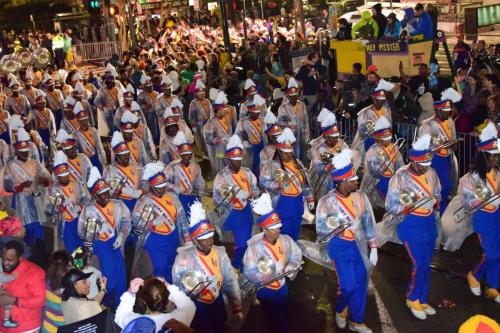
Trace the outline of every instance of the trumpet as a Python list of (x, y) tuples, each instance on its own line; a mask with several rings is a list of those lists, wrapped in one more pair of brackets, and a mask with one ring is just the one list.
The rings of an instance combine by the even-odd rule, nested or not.
[(444, 141), (444, 139), (441, 136), (437, 137), (435, 138), (437, 139), (432, 138), (432, 143), (438, 145), (431, 150), (433, 152), (437, 151), (441, 149), (447, 149), (454, 145), (460, 141), (463, 141), (463, 139), (461, 138), (454, 140), (448, 141)]
[(412, 190), (407, 188), (403, 190), (399, 197), (399, 202), (403, 205), (408, 208), (395, 215), (388, 214), (384, 217), (384, 221), (388, 226), (394, 223), (399, 223), (409, 214), (417, 209), (422, 207), (435, 199), (433, 196), (427, 197), (420, 199), (417, 198), (417, 194)]
[(116, 198), (116, 197), (126, 183), (127, 179), (126, 177), (114, 177), (110, 179), (109, 184), (112, 191), (113, 189), (113, 193), (111, 196), (112, 198)]
[(283, 169), (279, 168), (275, 170), (274, 176), (276, 180), (276, 181), (280, 182), (282, 187), (287, 185), (291, 182), (297, 179), (301, 176), (305, 176), (307, 169), (303, 168), (299, 170), (299, 172), (295, 174), (290, 177), (286, 171)]
[[(189, 271), (184, 274), (181, 280), (182, 287), (187, 291), (187, 296), (192, 296), (196, 299), (213, 281), (206, 279), (202, 273), (198, 271)], [(193, 293), (198, 287), (205, 283), (204, 287), (194, 295)]]
[(49, 225), (52, 226), (56, 224), (56, 223), (59, 219), (59, 214), (55, 214), (56, 212), (56, 206), (57, 208), (57, 212), (64, 201), (64, 197), (61, 193), (57, 192), (55, 192), (49, 196), (49, 203), (52, 205), (49, 220)]
[(233, 185), (225, 184), (221, 186), (220, 191), (221, 194), (223, 198), (221, 202), (216, 206), (216, 210), (220, 208), (225, 202), (230, 202), (237, 194), (241, 189), (235, 185)]
[(93, 245), (95, 241), (96, 236), (99, 232), (101, 228), (102, 224), (102, 222), (99, 218), (89, 217), (91, 218), (87, 218), (85, 226), (84, 237), (83, 242), (84, 246), (87, 250), (88, 255), (91, 256), (93, 255)]
[[(298, 267), (290, 270), (283, 273), (264, 282), (256, 285), (247, 279), (240, 287), (242, 301), (245, 301), (260, 290), (273, 283), (282, 279), (286, 277), (294, 274), (300, 271), (302, 267)], [(257, 266), (260, 272), (260, 270), (257, 262)], [(274, 271), (271, 273), (273, 274), (276, 272)]]
[(141, 212), (140, 217), (143, 222), (143, 223), (140, 229), (136, 229), (135, 231), (138, 236), (138, 237), (142, 237), (149, 223), (157, 217), (158, 215), (155, 210), (153, 204), (145, 204)]
[(396, 156), (403, 146), (405, 142), (405, 138), (398, 138), (389, 152), (390, 153), (386, 153), (382, 150), (378, 151), (377, 158), (381, 163), (374, 176), (372, 181), (366, 185), (365, 193), (369, 194), (373, 191), (376, 186), (380, 181), (380, 178), (386, 171), (390, 166)]
[(473, 193), (475, 198), (481, 202), (470, 210), (469, 210), (464, 213), (465, 209), (463, 206), (458, 209), (453, 213), (453, 217), (456, 223), (460, 223), (465, 219), (474, 214), (474, 213), (495, 201), (500, 197), (500, 190), (492, 194), (490, 190), (485, 186), (481, 184), (474, 185)]
[(318, 244), (330, 242), (329, 241), (340, 234), (353, 224), (349, 222), (337, 212), (327, 217), (325, 223), (328, 228), (333, 229), (329, 233), (324, 236), (320, 238), (318, 237), (316, 241)]

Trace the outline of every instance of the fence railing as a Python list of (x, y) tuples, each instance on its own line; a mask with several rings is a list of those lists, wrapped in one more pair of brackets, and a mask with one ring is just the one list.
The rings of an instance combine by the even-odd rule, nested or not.
[(119, 43), (115, 42), (109, 42), (108, 41), (104, 42), (89, 43), (77, 44), (75, 47), (75, 56), (76, 62), (94, 61), (98, 61), (107, 60), (111, 58), (113, 54), (120, 54), (120, 48)]
[[(467, 133), (457, 133), (457, 138), (459, 141), (458, 148), (455, 154), (458, 164), (458, 168), (460, 177), (469, 171), (470, 166), (476, 154), (476, 149), (477, 137)], [(405, 143), (401, 150), (404, 160), (408, 162), (408, 153), (411, 146), (416, 137), (418, 127), (417, 125), (402, 123), (394, 123), (393, 128), (394, 136), (397, 138), (405, 138)], [(340, 132), (344, 135), (344, 139), (349, 145), (353, 142), (357, 129), (357, 121), (343, 118), (339, 120), (338, 124)]]

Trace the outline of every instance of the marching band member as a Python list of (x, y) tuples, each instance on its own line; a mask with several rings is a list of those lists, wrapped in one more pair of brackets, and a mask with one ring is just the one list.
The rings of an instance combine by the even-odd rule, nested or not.
[(70, 169), (67, 157), (63, 151), (59, 151), (55, 154), (53, 172), (56, 180), (53, 185), (49, 189), (49, 197), (57, 194), (62, 195), (60, 206), (56, 203), (48, 203), (45, 211), (49, 213), (58, 214), (62, 214), (61, 221), (63, 225), (62, 230), (62, 237), (65, 249), (70, 253), (79, 247), (84, 245), (78, 234), (78, 220), (81, 207), (89, 201), (90, 196), (83, 182), (78, 182), (70, 178)]
[(55, 83), (53, 78), (47, 73), (43, 76), (42, 83), (43, 87), (42, 89), (46, 96), (45, 97), (47, 103), (47, 107), (51, 110), (56, 122), (56, 125), (59, 125), (61, 121), (64, 108), (64, 102), (65, 98), (60, 90), (55, 88)]
[[(214, 116), (207, 121), (203, 128), (203, 133), (207, 147), (212, 170), (219, 173), (226, 165), (225, 156), (225, 148), (228, 141), (233, 132), (232, 123), (228, 119), (226, 115), (228, 111), (222, 103), (214, 103)], [(219, 94), (218, 98), (218, 102), (221, 102), (223, 96)]]
[(150, 77), (144, 74), (141, 77), (141, 84), (142, 90), (137, 97), (137, 101), (144, 115), (144, 119), (153, 137), (153, 140), (156, 145), (160, 143), (160, 128), (162, 121), (162, 114), (158, 115), (156, 107), (159, 95), (156, 91), (153, 90), (152, 82)]
[(183, 132), (188, 142), (193, 143), (194, 141), (194, 137), (193, 133), (190, 128), (186, 122), (183, 118), (183, 109), (184, 107), (180, 99), (176, 98), (172, 101), (171, 107), (174, 117), (179, 127), (179, 130)]
[(128, 147), (130, 152), (130, 156), (133, 161), (143, 166), (150, 162), (149, 157), (146, 151), (143, 141), (138, 138), (135, 134), (135, 124), (139, 122), (138, 117), (133, 113), (127, 110), (123, 114), (121, 118), (120, 125), (120, 130), (122, 134), (124, 140)]
[(177, 147), (178, 153), (181, 158), (171, 162), (165, 169), (165, 174), (170, 185), (169, 190), (175, 193), (178, 197), (187, 215), (190, 215), (190, 207), (195, 201), (199, 201), (200, 192), (204, 191), (206, 186), (205, 181), (203, 178), (201, 169), (198, 163), (193, 158), (193, 151), (192, 144), (189, 143), (182, 131), (179, 130), (173, 142)]
[(63, 117), (60, 124), (60, 128), (65, 130), (66, 132), (71, 134), (75, 132), (79, 127), (78, 119), (76, 117), (73, 111), (75, 105), (77, 101), (71, 96), (68, 96), (64, 101)]
[[(258, 195), (257, 179), (253, 173), (247, 168), (241, 166), (243, 155), (243, 145), (239, 136), (233, 135), (229, 140), (227, 144), (225, 154), (227, 161), (227, 166), (222, 169), (216, 176), (214, 180), (213, 193), (213, 198), (215, 203), (221, 211), (228, 212), (223, 225), (223, 229), (233, 233), (235, 244), (235, 253), (232, 262), (233, 266), (237, 269), (242, 270), (242, 262), (243, 256), (247, 247), (247, 241), (252, 237), (253, 217), (251, 208), (249, 202)], [(223, 194), (222, 187), (232, 186), (234, 195), (228, 194)]]
[(236, 108), (233, 106), (229, 105), (229, 101), (228, 101), (226, 93), (223, 91), (219, 91), (214, 101), (212, 109), (214, 113), (218, 110), (223, 109), (225, 110), (224, 115), (225, 118), (227, 123), (230, 124), (232, 131), (236, 128), (238, 119), (237, 116)]
[(113, 189), (112, 198), (118, 199), (122, 200), (131, 212), (134, 208), (137, 200), (143, 193), (141, 189), (142, 171), (141, 165), (132, 159), (130, 149), (119, 131), (114, 131), (111, 143), (111, 147), (114, 155), (113, 162), (109, 165), (105, 167), (104, 173), (104, 177), (109, 184), (111, 184), (112, 179), (119, 180), (118, 187)]
[(42, 187), (48, 187), (51, 183), (51, 176), (39, 161), (30, 158), (30, 137), (23, 127), (17, 129), (14, 142), (15, 155), (15, 159), (9, 161), (3, 171), (3, 182), (5, 190), (14, 194), (12, 206), (16, 208), (16, 216), (21, 219), (26, 230), (25, 240), (28, 245), (33, 246), (43, 253), (44, 230), (41, 223), (45, 222), (44, 207), (45, 196), (41, 194), (44, 192)]
[(261, 110), (252, 102), (248, 102), (246, 111), (247, 115), (245, 118), (241, 118), (237, 125), (236, 132), (243, 140), (244, 146), (249, 147), (250, 152), (251, 154), (249, 159), (250, 161), (249, 166), (256, 177), (259, 177), (260, 169), (260, 154), (265, 145), (265, 130), (261, 115)]
[(31, 107), (28, 100), (26, 96), (20, 94), (20, 85), (19, 81), (14, 77), (9, 84), (9, 88), (12, 94), (7, 97), (4, 104), (4, 109), (9, 112), (10, 115), (18, 115), (26, 117), (30, 114)]
[(309, 210), (314, 209), (314, 197), (311, 193), (307, 177), (307, 173), (302, 162), (293, 155), (293, 144), (297, 141), (290, 128), (285, 128), (281, 134), (277, 137), (277, 148), (276, 153), (272, 161), (263, 167), (260, 177), (260, 183), (263, 188), (269, 192), (275, 195), (276, 206), (275, 210), (281, 218), (283, 224), (282, 233), (291, 237), (295, 240), (300, 239), (300, 231), (304, 209), (304, 200), (306, 200)]
[(189, 106), (188, 117), (190, 123), (192, 127), (193, 133), (195, 138), (195, 142), (200, 152), (206, 153), (207, 151), (204, 139), (203, 132), (203, 127), (213, 112), (211, 103), (209, 99), (205, 98), (205, 92), (206, 88), (202, 81), (203, 80), (197, 80), (195, 88), (195, 99), (192, 100)]
[(411, 279), (406, 296), (406, 303), (415, 317), (422, 320), (426, 319), (428, 315), (433, 315), (437, 312), (428, 303), (428, 295), (430, 279), (430, 266), (437, 237), (436, 218), (436, 211), (439, 207), (441, 188), (436, 172), (430, 167), (432, 158), (430, 149), (431, 135), (425, 134), (412, 144), (412, 148), (409, 152), (410, 164), (402, 167), (390, 178), (385, 204), (386, 211), (393, 216), (403, 216), (402, 221), (396, 226), (398, 235), (412, 261), (412, 270)]
[(134, 101), (131, 106), (131, 112), (136, 115), (137, 119), (136, 123), (132, 123), (134, 128), (134, 134), (143, 144), (145, 146), (147, 157), (149, 161), (156, 160), (157, 158), (156, 148), (153, 139), (151, 132), (144, 120), (144, 115), (138, 103)]
[(0, 94), (0, 139), (4, 140), (9, 146), (10, 144), (10, 133), (8, 124), (10, 116), (10, 115), (7, 111), (3, 109), (4, 97), (6, 98), (5, 95)]
[(254, 81), (248, 78), (245, 82), (243, 90), (244, 90), (245, 95), (246, 99), (241, 103), (240, 108), (240, 114), (239, 118), (240, 120), (245, 118), (249, 116), (248, 111), (248, 105), (251, 104), (255, 105), (253, 102), (254, 97), (257, 93), (257, 90), (256, 85)]
[(431, 118), (424, 120), (419, 130), (419, 136), (427, 134), (431, 136), (431, 149), (433, 153), (432, 163), (431, 165), (438, 175), (441, 186), (441, 200), (440, 211), (444, 212), (448, 204), (450, 195), (452, 195), (454, 185), (454, 181), (451, 174), (459, 174), (453, 171), (453, 149), (459, 148), (457, 143), (447, 148), (438, 148), (445, 144), (457, 140), (454, 121), (451, 117), (451, 111), (452, 109), (450, 100), (447, 100), (434, 102), (435, 116)]
[[(227, 295), (232, 306), (234, 315), (240, 320), (244, 317), (241, 312), (241, 297), (237, 275), (234, 270), (224, 247), (213, 245), (214, 228), (207, 219), (205, 210), (199, 201), (191, 206), (190, 224), (189, 231), (195, 245), (180, 248), (173, 266), (173, 282), (187, 293), (198, 293), (195, 299), (196, 311), (191, 327), (201, 332), (208, 333), (224, 333), (227, 315), (223, 298), (223, 294)], [(211, 281), (195, 287), (185, 282), (189, 279), (188, 274), (195, 277), (199, 277), (201, 281)]]
[(106, 155), (100, 138), (97, 129), (89, 126), (89, 117), (79, 102), (77, 102), (74, 107), (73, 111), (79, 123), (79, 127), (77, 131), (75, 131), (73, 135), (76, 139), (79, 151), (84, 153), (90, 160), (93, 166), (97, 167), (101, 171), (106, 164)]
[[(172, 108), (172, 104), (178, 97), (172, 93), (172, 80), (167, 75), (163, 75), (160, 84), (162, 93), (158, 95), (155, 106), (156, 114), (158, 119), (158, 123), (161, 124), (163, 117), (164, 111), (168, 108)], [(159, 136), (160, 134), (159, 140), (161, 141), (162, 130), (159, 127)]]
[[(130, 84), (128, 84), (126, 89), (123, 94), (123, 98), (124, 104), (117, 109), (114, 115), (114, 125), (117, 129), (118, 128), (120, 127), (120, 123), (123, 113), (128, 110), (128, 111), (132, 111), (132, 106), (134, 103), (138, 106), (137, 102), (134, 101), (135, 92), (134, 87)], [(140, 106), (139, 109), (140, 111)]]
[(382, 79), (381, 78), (376, 89), (371, 94), (373, 104), (359, 111), (358, 116), (358, 128), (352, 145), (353, 149), (358, 150), (361, 155), (361, 162), (364, 163), (364, 157), (367, 150), (375, 143), (375, 139), (370, 136), (373, 131), (374, 126), (377, 120), (382, 116), (383, 116), (392, 124), (391, 111), (386, 104), (386, 91), (390, 91), (395, 85)]
[(288, 99), (288, 103), (282, 103), (278, 110), (278, 123), (282, 128), (287, 127), (291, 129), (296, 139), (296, 144), (294, 148), (295, 156), (302, 161), (306, 161), (306, 145), (310, 138), (310, 130), (307, 110), (305, 104), (301, 101), (299, 101), (299, 91), (298, 84), (294, 78), (290, 78), (285, 93)]
[(92, 107), (89, 101), (89, 96), (91, 96), (91, 93), (85, 88), (81, 82), (78, 82), (72, 92), (71, 97), (73, 97), (76, 101), (81, 103), (84, 110), (88, 113), (90, 118), (90, 122), (94, 127), (96, 126), (96, 122), (94, 118), (94, 112), (92, 111)]
[(320, 124), (322, 135), (325, 141), (311, 147), (311, 160), (310, 173), (316, 176), (315, 181), (316, 196), (320, 198), (334, 188), (333, 180), (328, 176), (332, 170), (331, 157), (339, 153), (343, 150), (348, 148), (348, 146), (340, 137), (340, 133), (337, 124), (335, 114), (327, 109), (322, 109), (320, 113), (323, 113), (321, 118), (322, 120)]
[(276, 139), (282, 132), (281, 128), (277, 124), (277, 118), (272, 112), (268, 110), (264, 117), (264, 121), (266, 125), (265, 133), (267, 136), (267, 140), (268, 144), (263, 148), (260, 154), (260, 166), (259, 170), (262, 170), (263, 166), (270, 162), (274, 158), (278, 143)]
[[(122, 100), (123, 96), (120, 90), (116, 85), (115, 75), (111, 74), (112, 70), (105, 72), (103, 79), (105, 85), (99, 89), (95, 98), (94, 104), (97, 109), (98, 119), (98, 123), (99, 123), (99, 119), (103, 119), (109, 130), (111, 133), (113, 130), (113, 118), (115, 111), (123, 104)], [(100, 130), (101, 129), (104, 124), (98, 124)], [(108, 66), (106, 69), (108, 70)]]
[[(322, 242), (328, 242), (327, 248), (329, 256), (333, 262), (338, 279), (338, 287), (335, 318), (337, 326), (342, 329), (346, 327), (349, 317), (349, 329), (356, 332), (369, 333), (373, 332), (365, 324), (365, 311), (370, 267), (366, 267), (362, 257), (368, 257), (366, 248), (370, 248), (369, 258), (368, 262), (375, 267), (378, 259), (375, 225), (375, 220), (370, 202), (365, 194), (358, 190), (358, 178), (352, 164), (352, 150), (345, 149), (331, 159), (334, 166), (331, 174), (336, 186), (336, 190), (330, 192), (319, 200), (316, 212), (316, 231)], [(331, 232), (343, 225), (347, 227), (341, 233), (329, 239)]]
[[(364, 170), (365, 170), (364, 176), (361, 184), (361, 188), (368, 196), (373, 206), (384, 208), (385, 204), (385, 198), (387, 194), (389, 180), (399, 168), (405, 164), (399, 148), (392, 143), (392, 127), (388, 120), (382, 115), (374, 125), (374, 129), (371, 135), (375, 138), (376, 143), (370, 147), (366, 153)], [(366, 188), (373, 186), (373, 182), (377, 182), (375, 186), (370, 189)]]
[(56, 141), (60, 146), (62, 150), (66, 155), (68, 160), (68, 164), (70, 179), (75, 181), (79, 183), (86, 183), (92, 167), (92, 164), (89, 158), (85, 154), (77, 152), (77, 144), (76, 139), (71, 135), (69, 134), (62, 128), (57, 132)]
[[(45, 93), (42, 91), (37, 91), (36, 102), (33, 106), (32, 112), (28, 118), (28, 119), (32, 124), (32, 129), (38, 132), (44, 144), (48, 147), (52, 147), (51, 140), (56, 134), (56, 126), (54, 116), (50, 109), (46, 108), (46, 104)], [(52, 152), (54, 154), (56, 153)]]
[(31, 71), (26, 71), (26, 74), (24, 78), (24, 88), (20, 90), (20, 94), (25, 96), (28, 100), (30, 106), (34, 106), (35, 104), (36, 97), (38, 96), (38, 89), (33, 87), (33, 75)]
[[(122, 247), (130, 231), (131, 225), (131, 213), (122, 201), (110, 198), (110, 189), (109, 185), (101, 176), (97, 168), (93, 167), (90, 173), (87, 186), (92, 197), (92, 201), (88, 203), (83, 207), (79, 217), (78, 226), (78, 233), (84, 244), (90, 243), (92, 249), (98, 260), (100, 269), (103, 275), (107, 280), (107, 292), (102, 303), (108, 307), (113, 299), (114, 301), (114, 307), (118, 305), (121, 296), (126, 290), (126, 271)], [(88, 226), (91, 224), (89, 219), (96, 219), (97, 229)]]
[[(186, 215), (182, 205), (175, 195), (170, 194), (166, 191), (168, 183), (164, 171), (164, 165), (160, 162), (146, 164), (143, 174), (143, 181), (148, 183), (150, 191), (138, 200), (132, 214), (134, 229), (143, 232), (147, 232), (145, 240), (144, 247), (150, 259), (153, 269), (153, 275), (162, 277), (172, 284), (172, 270), (177, 250), (181, 243), (189, 241), (188, 227)], [(146, 205), (152, 205), (153, 211), (151, 221), (143, 221), (142, 213)], [(146, 226), (145, 222), (149, 222)]]
[[(11, 137), (9, 141), (11, 142), (10, 148), (11, 152), (10, 155), (14, 157), (16, 156), (15, 142), (17, 141), (17, 134), (19, 129), (24, 129), (25, 124), (23, 120), (19, 115), (16, 114), (11, 116), (8, 120), (8, 125)], [(28, 143), (28, 150), (29, 148), (28, 158), (35, 160), (41, 163), (44, 163), (44, 158), (41, 152), (41, 146), (34, 145), (36, 144), (30, 140)]]
[[(499, 197), (500, 183), (500, 154), (498, 138), (498, 133), (493, 123), (488, 123), (479, 136), (480, 141), (477, 146), (478, 154), (471, 170), (465, 177), (461, 184), (463, 183), (461, 201), (466, 211), (475, 211), (472, 216), (472, 224), (474, 232), (477, 233), (484, 253), (481, 260), (472, 271), (467, 274), (467, 279), (472, 293), (477, 296), (481, 295), (481, 281), (485, 278), (487, 287), (485, 291), (486, 297), (500, 303), (499, 285), (500, 273), (500, 252), (499, 243), (500, 227), (498, 222), (500, 221)], [(477, 198), (478, 189), (487, 190), (488, 194), (486, 198)], [(478, 209), (479, 205), (489, 201), (489, 203)]]
[(63, 100), (65, 97), (70, 96), (73, 90), (71, 86), (67, 84), (66, 83), (66, 79), (68, 75), (67, 71), (63, 69), (59, 69), (53, 76), (55, 83), (55, 88), (60, 90), (63, 96)]
[(179, 157), (176, 146), (173, 141), (179, 131), (179, 127), (175, 119), (175, 117), (171, 109), (167, 108), (163, 115), (163, 121), (165, 128), (165, 134), (160, 143), (159, 149), (160, 155), (160, 160), (166, 165), (173, 161), (177, 160)]
[[(263, 193), (260, 198), (256, 199), (252, 204), (253, 210), (258, 216), (257, 225), (262, 228), (263, 232), (252, 237), (248, 242), (248, 246), (243, 260), (244, 264), (244, 274), (252, 283), (259, 284), (264, 283), (278, 276), (289, 273), (288, 277), (293, 280), (297, 275), (302, 263), (302, 252), (293, 240), (289, 236), (280, 234), (282, 225), (279, 215), (273, 211), (271, 196), (267, 193)], [(256, 296), (259, 301), (263, 311), (272, 327), (273, 331), (282, 333), (289, 332), (288, 317), (288, 288), (285, 277), (280, 279), (269, 284), (257, 292)], [(262, 268), (258, 268), (262, 260), (268, 261), (274, 265), (274, 269), (262, 272)]]

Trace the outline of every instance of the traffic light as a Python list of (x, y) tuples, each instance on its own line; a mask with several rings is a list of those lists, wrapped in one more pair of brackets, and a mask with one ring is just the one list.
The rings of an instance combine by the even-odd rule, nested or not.
[(96, 9), (100, 7), (100, 5), (99, 0), (90, 0), (89, 3), (90, 8), (92, 9)]

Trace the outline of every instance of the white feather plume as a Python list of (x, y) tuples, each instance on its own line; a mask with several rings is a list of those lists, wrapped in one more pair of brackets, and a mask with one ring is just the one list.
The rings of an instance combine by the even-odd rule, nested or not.
[(68, 105), (75, 106), (73, 105), (77, 102), (76, 101), (71, 95), (68, 95), (64, 101), (65, 106), (66, 105)]
[(25, 127), (21, 117), (19, 115), (15, 114), (11, 116), (8, 121), (8, 125), (11, 130), (14, 130)]
[(389, 91), (393, 91), (391, 90), (394, 89), (394, 84), (383, 79), (380, 79), (377, 86), (375, 90), (383, 90), (387, 92)]
[(217, 89), (212, 87), (211, 89), (210, 87), (209, 94), (209, 98), (213, 103), (217, 99), (219, 92), (219, 90)]
[[(134, 94), (135, 93), (134, 88), (130, 83), (129, 83), (126, 88), (125, 93), (130, 93)], [(142, 80), (142, 77), (141, 78)]]
[(163, 118), (164, 120), (168, 118), (169, 117), (174, 117), (174, 115), (172, 109), (169, 107), (167, 107), (164, 112), (163, 114)]
[(131, 110), (134, 111), (141, 111), (141, 109), (139, 105), (136, 101), (132, 101), (131, 106)]
[(219, 91), (214, 103), (219, 105), (223, 104), (227, 104), (228, 102), (227, 97), (224, 91)]
[(205, 220), (206, 218), (206, 212), (204, 208), (203, 207), (202, 203), (197, 200), (190, 206), (190, 217), (189, 215), (190, 223), (190, 227), (192, 227), (201, 221)]
[(73, 137), (69, 135), (65, 129), (61, 128), (57, 133), (56, 137), (56, 141), (61, 144), (68, 140), (69, 139)]
[(148, 75), (144, 74), (143, 73), (140, 79), (141, 86), (142, 85), (143, 85), (147, 83), (149, 81), (151, 81), (151, 79)]
[(481, 143), (491, 139), (499, 137), (498, 136), (498, 132), (495, 125), (491, 122), (488, 122), (488, 123), (484, 129), (482, 131), (479, 137)]
[(90, 188), (100, 179), (102, 178), (100, 173), (98, 169), (94, 166), (90, 171), (89, 177), (87, 183), (87, 187)]
[(56, 152), (54, 159), (54, 166), (57, 166), (66, 163), (68, 163), (68, 160), (66, 154), (61, 150), (60, 150)]
[(276, 124), (277, 122), (277, 118), (274, 114), (274, 113), (268, 110), (265, 115), (264, 120), (264, 122), (268, 125), (272, 124)]
[(136, 115), (128, 110), (126, 110), (123, 114), (121, 118), (121, 122), (124, 123), (131, 123), (135, 124), (139, 119)]
[(197, 80), (196, 83), (195, 88), (196, 90), (200, 89), (204, 89), (206, 88), (202, 81), (203, 80)]
[(255, 94), (253, 98), (253, 103), (258, 107), (265, 105), (266, 101), (260, 94)]
[(187, 139), (183, 131), (178, 131), (176, 135), (173, 140), (173, 144), (177, 146), (179, 146), (183, 144), (187, 143)]
[(46, 97), (46, 93), (43, 91), (39, 89), (36, 91), (36, 98), (41, 97)]
[(254, 213), (261, 216), (271, 213), (273, 210), (272, 204), (272, 200), (269, 194), (270, 193), (264, 192), (260, 197), (252, 202), (252, 208)]
[(153, 163), (149, 163), (145, 166), (142, 178), (145, 182), (146, 181), (153, 176), (163, 171), (165, 167), (165, 165), (161, 162), (151, 162)]
[(291, 144), (295, 143), (296, 139), (291, 129), (287, 127), (285, 128), (284, 128), (282, 132), (277, 138), (277, 142), (282, 144), (285, 143)]
[(77, 81), (82, 80), (83, 80), (83, 76), (81, 72), (77, 72), (73, 75), (72, 79)]
[(82, 93), (86, 90), (84, 86), (81, 82), (77, 82), (77, 84), (75, 86), (74, 91)]
[(452, 103), (456, 103), (460, 101), (462, 99), (462, 95), (457, 91), (454, 89), (450, 87), (451, 88), (448, 88), (441, 93), (441, 100), (448, 100), (452, 102)]
[(236, 134), (234, 134), (234, 135), (230, 137), (226, 146), (226, 150), (231, 149), (235, 147), (242, 149), (244, 148), (240, 137)]
[(42, 80), (42, 84), (43, 82), (44, 84), (48, 81), (53, 79), (51, 75), (47, 73), (45, 73)]
[(298, 84), (296, 80), (292, 77), (291, 77), (288, 82), (287, 88), (289, 89), (292, 88), (298, 88)]
[(415, 150), (419, 151), (428, 150), (430, 146), (431, 140), (431, 135), (427, 134), (425, 134), (420, 137), (412, 144), (412, 148)]
[(17, 135), (17, 142), (30, 141), (30, 137), (27, 131), (22, 127), (20, 128), (18, 128)]
[(333, 125), (337, 123), (335, 114), (334, 113), (327, 110), (327, 109), (322, 109), (329, 111), (326, 113), (324, 113), (322, 119), (321, 117), (321, 122), (320, 124), (322, 128), (325, 128)]
[(77, 102), (74, 104), (73, 113), (76, 115), (83, 111), (84, 111), (84, 109), (81, 103), (79, 102)]
[(245, 81), (244, 90), (247, 90), (252, 87), (255, 87), (256, 85), (254, 81), (250, 79), (248, 79)]
[(120, 131), (116, 130), (113, 134), (111, 142), (111, 147), (114, 147), (121, 143), (125, 142), (124, 141), (122, 133)]
[(174, 98), (170, 107), (173, 109), (173, 108), (177, 107), (182, 110), (183, 109), (183, 105), (179, 98)]
[(317, 122), (321, 124), (326, 117), (328, 117), (331, 112), (331, 111), (326, 108), (322, 108), (317, 118)]
[(334, 155), (332, 159), (332, 163), (336, 170), (337, 169), (341, 169), (347, 166), (353, 162), (351, 161), (353, 153), (351, 149), (344, 149), (339, 153)]
[(160, 84), (163, 85), (172, 85), (173, 83), (171, 79), (168, 75), (164, 74), (163, 76), (162, 74), (162, 78)]
[(391, 125), (385, 116), (381, 116), (376, 122), (374, 126), (374, 131), (383, 130), (381, 129), (391, 128)]

